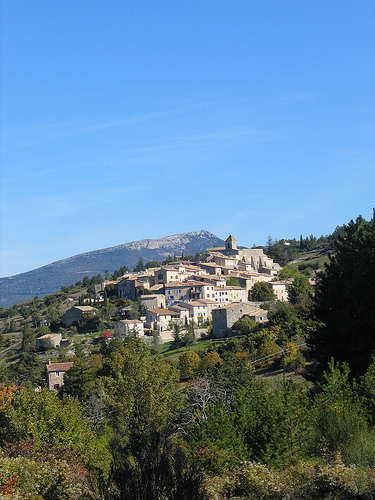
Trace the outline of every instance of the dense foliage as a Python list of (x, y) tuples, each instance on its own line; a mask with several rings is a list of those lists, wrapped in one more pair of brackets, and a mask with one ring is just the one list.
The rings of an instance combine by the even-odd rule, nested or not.
[[(154, 343), (150, 346), (135, 338), (99, 340), (89, 354), (84, 343), (76, 344), (74, 356), (61, 358), (75, 363), (67, 373), (61, 394), (33, 390), (44, 371), (35, 354), (35, 337), (47, 332), (46, 325), (38, 325), (38, 314), (42, 314), (42, 303), (37, 297), (22, 308), (13, 308), (12, 316), (23, 315), (30, 322), (23, 328), (19, 362), (0, 370), (0, 497), (48, 500), (92, 499), (103, 500), (156, 500), (323, 499), (367, 499), (375, 489), (375, 380), (373, 287), (375, 236), (375, 222), (358, 219), (337, 231), (336, 252), (319, 278), (315, 299), (306, 273), (293, 265), (285, 269), (285, 277), (294, 277), (289, 303), (276, 302), (269, 294), (258, 300), (267, 300), (268, 322), (264, 326), (245, 316), (232, 325), (237, 337), (218, 342), (206, 340), (194, 344), (194, 324), (175, 328), (175, 340), (163, 358), (162, 347)], [(107, 294), (100, 321), (109, 321), (117, 307), (127, 305), (131, 312), (139, 314), (138, 304), (115, 298)], [(301, 239), (298, 244), (308, 248), (317, 244), (328, 247), (332, 242)], [(312, 379), (311, 353), (320, 363), (320, 377)], [(53, 297), (43, 307), (52, 308), (59, 300)]]
[(375, 275), (375, 216), (368, 222), (359, 216), (355, 222), (351, 221), (336, 242), (336, 253), (331, 257), (325, 272), (321, 274), (315, 295), (316, 307), (316, 316), (321, 323), (319, 327), (310, 338), (310, 343), (316, 357), (323, 365), (333, 356), (339, 362), (348, 362), (353, 375), (363, 374), (371, 362), (371, 357), (375, 347), (375, 289), (374, 285)]

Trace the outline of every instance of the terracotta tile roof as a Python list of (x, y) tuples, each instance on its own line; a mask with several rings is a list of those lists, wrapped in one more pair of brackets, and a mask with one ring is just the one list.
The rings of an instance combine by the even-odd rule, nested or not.
[(211, 286), (211, 284), (206, 282), (198, 281), (188, 281), (187, 280), (186, 285), (191, 286)]
[(150, 289), (151, 291), (154, 290), (158, 290), (162, 289), (164, 285), (162, 284), (157, 284), (153, 285)]
[(179, 315), (179, 313), (172, 311), (168, 309), (150, 309), (146, 311), (148, 312), (161, 315), (161, 316), (174, 315)]
[(191, 301), (185, 304), (187, 304), (187, 307), (191, 306), (196, 307), (204, 307), (206, 306), (202, 303), (198, 301)]
[(135, 324), (133, 325), (137, 324), (142, 323), (142, 321), (137, 319), (133, 320), (119, 320), (118, 323), (124, 324), (126, 325)]
[(71, 368), (73, 367), (74, 363), (72, 362), (64, 362), (60, 363), (50, 363), (46, 366), (47, 372), (58, 371), (63, 371), (63, 372), (67, 371)]

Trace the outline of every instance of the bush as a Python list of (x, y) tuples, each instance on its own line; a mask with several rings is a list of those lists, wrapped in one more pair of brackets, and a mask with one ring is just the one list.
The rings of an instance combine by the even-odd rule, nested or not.
[(375, 481), (374, 470), (360, 467), (356, 465), (345, 466), (338, 453), (330, 463), (319, 466), (312, 464), (301, 462), (297, 465), (283, 471), (272, 471), (264, 465), (254, 462), (245, 462), (239, 467), (227, 472), (224, 476), (206, 477), (204, 488), (208, 500), (225, 500), (229, 499), (238, 500), (280, 500), (289, 498), (310, 499), (350, 500), (356, 498), (373, 498), (367, 494), (375, 488)]
[(279, 346), (273, 341), (267, 341), (261, 345), (257, 351), (256, 355), (256, 359), (258, 359), (263, 366), (268, 366), (272, 365), (279, 355), (281, 355), (281, 350)]
[(201, 360), (198, 354), (193, 351), (187, 351), (180, 355), (179, 359), (180, 379), (185, 380), (191, 378), (195, 375), (200, 365)]

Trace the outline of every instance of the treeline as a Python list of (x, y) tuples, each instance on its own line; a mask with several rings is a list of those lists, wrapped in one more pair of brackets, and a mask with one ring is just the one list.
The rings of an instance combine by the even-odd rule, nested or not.
[(318, 238), (313, 235), (306, 237), (301, 235), (299, 239), (287, 239), (273, 240), (271, 236), (268, 237), (266, 244), (264, 248), (266, 253), (276, 262), (283, 266), (297, 258), (301, 253), (319, 249), (323, 252), (335, 252), (335, 245), (339, 238), (345, 231), (345, 225), (341, 226), (337, 226), (335, 230), (332, 234), (324, 236), (322, 235)]

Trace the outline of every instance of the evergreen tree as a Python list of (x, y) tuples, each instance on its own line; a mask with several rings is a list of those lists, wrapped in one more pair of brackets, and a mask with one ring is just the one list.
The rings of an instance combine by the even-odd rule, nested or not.
[(288, 293), (289, 301), (293, 304), (295, 304), (301, 300), (305, 296), (310, 294), (312, 290), (308, 277), (306, 275), (298, 273), (294, 278), (293, 284), (291, 286)]
[(145, 266), (144, 261), (142, 257), (140, 257), (136, 266), (133, 270), (135, 272), (141, 272), (145, 270)]
[(310, 344), (318, 361), (325, 365), (332, 357), (341, 363), (348, 362), (353, 376), (363, 374), (371, 363), (371, 355), (375, 348), (375, 289), (374, 285), (375, 275), (375, 216), (368, 223), (360, 215), (355, 222), (351, 221), (345, 228), (345, 233), (337, 238), (335, 255), (331, 256), (325, 272), (320, 276), (315, 296), (316, 314), (321, 325), (310, 337)]

